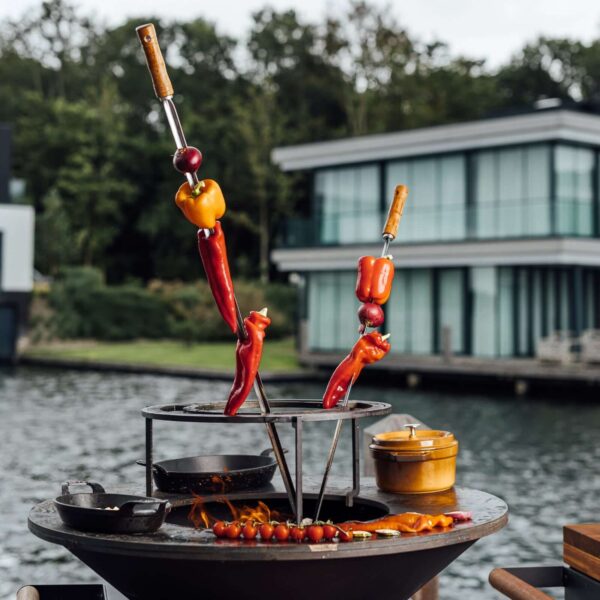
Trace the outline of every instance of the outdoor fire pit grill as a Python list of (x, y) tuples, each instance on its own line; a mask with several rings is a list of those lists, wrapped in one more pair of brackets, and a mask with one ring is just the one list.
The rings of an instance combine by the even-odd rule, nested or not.
[[(209, 531), (195, 530), (187, 518), (192, 500), (181, 496), (169, 496), (174, 508), (162, 528), (153, 534), (136, 536), (87, 533), (70, 529), (62, 523), (50, 499), (34, 507), (29, 515), (29, 528), (36, 535), (47, 541), (63, 545), (128, 598), (144, 600), (169, 600), (186, 597), (218, 599), (275, 599), (360, 600), (371, 597), (391, 597), (400, 600), (408, 598), (480, 538), (498, 531), (507, 522), (507, 507), (503, 501), (487, 493), (465, 488), (455, 488), (442, 493), (406, 496), (382, 493), (375, 487), (373, 479), (363, 481), (360, 496), (353, 499), (353, 506), (348, 508), (342, 482), (332, 479), (332, 493), (327, 494), (323, 507), (323, 515), (335, 519), (357, 518), (366, 519), (407, 511), (437, 513), (455, 510), (473, 511), (473, 520), (439, 532), (404, 534), (398, 538), (380, 538), (348, 543), (322, 543), (313, 545), (306, 543), (220, 540)], [(228, 495), (228, 501), (249, 503), (260, 499), (277, 509), (290, 510), (282, 485), (270, 491)], [(318, 481), (307, 481), (303, 498), (306, 508), (316, 507)], [(217, 516), (225, 516), (225, 508), (215, 500), (204, 505)], [(118, 491), (135, 492), (131, 488)]]
[[(168, 499), (173, 507), (164, 526), (153, 534), (121, 535), (77, 531), (63, 524), (51, 499), (32, 508), (29, 517), (29, 530), (44, 540), (64, 546), (129, 599), (164, 600), (182, 597), (265, 599), (328, 599), (363, 600), (371, 595), (392, 595), (398, 599), (408, 598), (461, 554), (478, 539), (502, 529), (507, 520), (507, 506), (502, 500), (480, 491), (458, 487), (438, 494), (402, 495), (385, 493), (377, 489), (372, 478), (360, 480), (359, 419), (390, 414), (390, 404), (356, 400), (339, 409), (323, 410), (316, 400), (274, 400), (270, 414), (260, 414), (257, 403), (250, 402), (234, 417), (223, 416), (221, 403), (158, 405), (144, 408), (142, 414), (146, 423), (146, 463), (153, 463), (153, 420), (213, 423), (225, 422), (233, 427), (245, 423), (262, 423), (268, 421), (295, 427), (295, 505), (299, 515), (313, 515), (317, 507), (319, 482), (302, 477), (302, 442), (304, 425), (309, 422), (350, 420), (352, 440), (352, 486), (349, 492), (343, 479), (333, 479), (322, 505), (323, 518), (335, 521), (376, 519), (391, 513), (414, 512), (437, 514), (458, 510), (472, 512), (474, 519), (448, 529), (390, 538), (375, 537), (365, 541), (318, 544), (253, 540), (218, 540), (210, 530), (195, 529), (189, 517), (195, 498), (189, 494), (154, 493), (151, 469), (146, 468), (146, 494)], [(227, 518), (231, 515), (223, 497), (235, 506), (263, 501), (273, 510), (293, 515), (287, 491), (279, 480), (260, 489), (223, 495), (213, 494), (204, 496), (204, 507), (215, 518)], [(135, 493), (134, 488), (128, 486), (118, 492)]]

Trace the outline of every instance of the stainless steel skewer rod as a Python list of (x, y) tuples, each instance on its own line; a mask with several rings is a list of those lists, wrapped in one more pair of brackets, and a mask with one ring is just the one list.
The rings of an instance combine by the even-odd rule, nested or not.
[[(404, 207), (408, 194), (408, 189), (402, 185), (396, 186), (394, 198), (390, 207), (382, 235), (384, 241), (382, 250), (381, 257), (387, 256), (389, 252), (389, 248), (391, 241), (395, 238)], [(338, 419), (331, 444), (323, 477), (317, 500), (317, 505), (314, 520), (318, 522), (326, 489), (328, 479), (335, 455), (341, 431), (344, 422)], [(353, 378), (341, 404), (344, 409), (348, 405), (351, 390), (355, 379)], [(366, 326), (359, 337), (359, 339), (366, 334)]]
[[(295, 489), (277, 430), (274, 423), (265, 423), (267, 431), (286, 491), (292, 512), (297, 516), (297, 509), (295, 499)], [(254, 388), (262, 414), (269, 414), (271, 411), (259, 371), (257, 372), (254, 384)], [(247, 338), (247, 333), (237, 299), (234, 294), (234, 300), (235, 302), (238, 337), (241, 341)]]
[[(323, 502), (329, 475), (331, 470), (343, 424), (342, 420), (337, 420), (332, 442), (329, 451), (326, 465), (322, 481), (317, 500), (317, 505), (314, 518), (314, 521), (318, 521)], [(354, 377), (349, 386), (342, 403), (343, 408), (347, 406), (349, 400), (349, 396), (354, 382)]]
[[(150, 23), (137, 27), (136, 31), (144, 52), (155, 92), (164, 109), (177, 149), (188, 147), (176, 107), (173, 101), (174, 89), (169, 77), (166, 66), (158, 41), (154, 25)], [(295, 491), (294, 487), (275, 424), (265, 422), (266, 428), (285, 487), (292, 510), (296, 516)], [(259, 373), (257, 373), (254, 385), (260, 408), (262, 414), (267, 414), (271, 411), (268, 401)], [(247, 335), (238, 303), (234, 296), (236, 308), (236, 317), (240, 339), (245, 339)], [(192, 189), (199, 183), (196, 173), (185, 173), (186, 179)], [(205, 230), (205, 235), (211, 234), (210, 230)]]

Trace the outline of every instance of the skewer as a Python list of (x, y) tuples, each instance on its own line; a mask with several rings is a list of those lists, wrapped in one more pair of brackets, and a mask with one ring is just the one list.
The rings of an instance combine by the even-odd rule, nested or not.
[[(381, 257), (388, 256), (390, 243), (395, 239), (397, 231), (403, 212), (405, 203), (408, 196), (408, 188), (403, 185), (398, 185), (395, 189), (394, 198), (390, 207), (382, 234), (383, 242), (384, 240)], [(327, 462), (317, 500), (317, 505), (314, 520), (318, 522), (326, 489), (328, 479), (333, 462), (343, 424), (343, 420), (338, 420), (336, 426), (328, 455)], [(342, 408), (346, 408), (348, 404), (351, 390), (354, 382), (353, 378), (341, 403)], [(363, 336), (367, 333), (365, 326), (361, 331), (359, 338)], [(387, 339), (390, 334), (388, 334), (382, 338)]]
[[(145, 54), (155, 92), (164, 109), (177, 149), (187, 148), (187, 144), (181, 123), (173, 99), (174, 92), (158, 42), (155, 27), (151, 24), (146, 24), (135, 28)], [(265, 422), (266, 428), (283, 481), (292, 511), (296, 516), (295, 490), (277, 430), (274, 423)], [(271, 410), (263, 384), (258, 371), (254, 383), (254, 389), (257, 396), (261, 414), (269, 414)], [(247, 333), (237, 299), (234, 294), (236, 311), (237, 331), (238, 339), (244, 341), (247, 337)], [(199, 184), (197, 173), (184, 173), (191, 188)], [(208, 229), (203, 229), (206, 238), (214, 232)]]

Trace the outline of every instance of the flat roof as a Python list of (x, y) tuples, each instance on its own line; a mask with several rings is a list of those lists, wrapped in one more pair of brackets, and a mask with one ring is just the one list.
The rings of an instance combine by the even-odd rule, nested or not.
[[(588, 238), (534, 238), (524, 239), (462, 241), (443, 243), (400, 243), (390, 247), (397, 268), (447, 267), (515, 265), (567, 265), (600, 266), (600, 240)], [(376, 243), (338, 246), (319, 246), (303, 248), (280, 248), (272, 251), (271, 258), (280, 271), (356, 271), (356, 257), (363, 255), (377, 255), (381, 250), (381, 242)]]
[(556, 109), (455, 124), (435, 126), (390, 133), (362, 136), (276, 148), (271, 153), (272, 160), (285, 171), (292, 171), (347, 164), (367, 162), (496, 146), (556, 140), (568, 141), (600, 145), (600, 115), (565, 109)]

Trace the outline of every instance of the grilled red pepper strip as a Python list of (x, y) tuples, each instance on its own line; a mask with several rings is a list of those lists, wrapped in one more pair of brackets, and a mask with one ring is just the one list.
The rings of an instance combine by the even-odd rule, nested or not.
[(381, 305), (386, 303), (389, 297), (391, 292), (394, 273), (394, 267), (391, 257), (384, 257), (362, 256), (358, 262), (358, 273), (356, 285), (356, 295), (361, 302), (367, 302)]
[(236, 310), (234, 290), (229, 268), (224, 234), (220, 222), (216, 221), (213, 233), (207, 237), (201, 228), (198, 232), (198, 248), (211, 290), (215, 299), (219, 312), (234, 334), (237, 330)]
[(246, 338), (237, 342), (236, 351), (236, 370), (234, 380), (225, 409), (225, 414), (231, 416), (235, 415), (248, 396), (253, 386), (262, 356), (263, 342), (265, 335), (265, 331), (271, 321), (266, 315), (266, 308), (259, 312), (251, 311), (249, 316), (244, 319), (244, 323), (247, 334)]
[(335, 370), (330, 379), (323, 397), (323, 407), (327, 409), (335, 407), (345, 395), (351, 383), (353, 383), (366, 365), (379, 361), (387, 354), (391, 347), (387, 339), (390, 335), (382, 336), (380, 332), (374, 331), (368, 334), (361, 336), (352, 349), (349, 355), (345, 357)]

